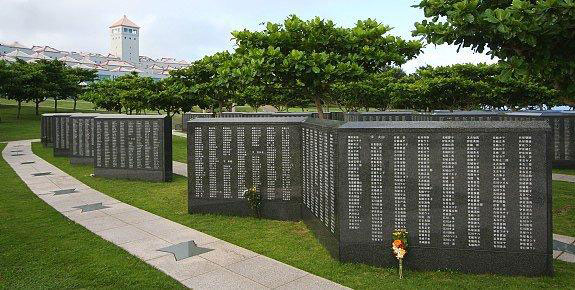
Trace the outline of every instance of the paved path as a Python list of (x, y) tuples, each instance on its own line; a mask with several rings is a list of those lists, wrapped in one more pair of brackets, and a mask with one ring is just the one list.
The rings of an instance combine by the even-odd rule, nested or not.
[(172, 130), (172, 135), (173, 135), (181, 137), (187, 138), (187, 134), (186, 132), (182, 132), (177, 130)]
[(552, 175), (552, 179), (556, 181), (563, 181), (568, 182), (575, 183), (575, 175), (570, 175), (553, 173)]
[(572, 263), (575, 263), (575, 254), (573, 251), (575, 248), (575, 238), (556, 234), (553, 234), (554, 244), (554, 249), (556, 246), (556, 244), (562, 244), (557, 246), (564, 248), (568, 247), (570, 248), (570, 252), (558, 250), (554, 250), (553, 253), (553, 257), (556, 259)]
[(188, 164), (176, 161), (173, 161), (173, 173), (175, 173), (175, 174), (187, 177), (188, 176), (187, 165)]
[[(143, 210), (121, 202), (89, 187), (32, 153), (30, 141), (9, 142), (2, 153), (3, 157), (26, 184), (37, 196), (62, 214), (99, 236), (115, 244), (179, 281), (184, 285), (196, 289), (299, 289), (303, 288), (324, 289), (343, 289), (343, 286), (264, 256), (171, 221)], [(196, 255), (176, 261), (174, 254), (157, 250), (178, 244), (184, 250), (193, 250)], [(56, 194), (51, 191), (74, 189), (78, 191), (68, 194)], [(106, 208), (83, 212), (97, 207), (99, 203)], [(193, 241), (199, 248), (181, 243)], [(32, 174), (48, 172), (49, 175), (36, 176)]]

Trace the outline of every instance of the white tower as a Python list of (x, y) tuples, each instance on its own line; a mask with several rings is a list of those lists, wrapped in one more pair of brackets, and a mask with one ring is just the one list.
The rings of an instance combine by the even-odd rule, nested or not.
[(126, 61), (136, 65), (139, 61), (139, 27), (135, 23), (131, 21), (124, 15), (121, 19), (117, 21), (110, 26), (111, 48), (110, 53)]

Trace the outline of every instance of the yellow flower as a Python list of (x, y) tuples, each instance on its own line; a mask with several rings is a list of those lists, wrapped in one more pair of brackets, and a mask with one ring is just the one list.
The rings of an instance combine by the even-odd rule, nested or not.
[(400, 248), (397, 254), (397, 258), (400, 259), (402, 259), (406, 253), (406, 250)]

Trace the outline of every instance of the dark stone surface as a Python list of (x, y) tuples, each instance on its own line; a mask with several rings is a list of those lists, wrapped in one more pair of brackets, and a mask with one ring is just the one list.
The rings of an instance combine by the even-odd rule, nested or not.
[(187, 122), (188, 122), (193, 119), (200, 118), (213, 118), (214, 113), (197, 113), (187, 112), (182, 115), (182, 130), (183, 132), (187, 132)]
[[(308, 118), (304, 124), (294, 118), (231, 118), (193, 121), (189, 123), (188, 140), (189, 211), (243, 215), (251, 214), (248, 204), (236, 194), (239, 188), (247, 188), (253, 184), (252, 175), (255, 170), (261, 177), (260, 188), (266, 189), (266, 156), (271, 151), (275, 157), (281, 149), (276, 129), (273, 137), (266, 141), (266, 127), (300, 127), (300, 135), (290, 133), (291, 173), (301, 177), (301, 183), (291, 177), (291, 187), (294, 192), (300, 192), (299, 199), (290, 199), (295, 207), (301, 201), (301, 217), (336, 259), (382, 266), (397, 266), (397, 261), (391, 254), (392, 231), (405, 228), (409, 233), (409, 250), (405, 262), (407, 268), (432, 270), (445, 269), (476, 273), (494, 273), (531, 276), (552, 274), (551, 199), (551, 130), (545, 122), (535, 121), (514, 122), (440, 121), (432, 122), (370, 121), (345, 123)], [(282, 200), (273, 199), (277, 207), (265, 207), (263, 216), (287, 220), (285, 215), (271, 213), (278, 212), (292, 212)], [(259, 156), (259, 170), (253, 167), (252, 156)], [(252, 129), (259, 132), (260, 138), (253, 142)], [(276, 164), (275, 180), (281, 180), (279, 168)], [(237, 138), (238, 128), (242, 128), (243, 138)], [(237, 161), (241, 158), (245, 160), (242, 168)]]
[(344, 121), (349, 121), (353, 122), (360, 121), (410, 121), (414, 120), (414, 112), (408, 111), (385, 111), (381, 112), (351, 112), (345, 113), (344, 117)]
[(68, 139), (70, 142), (70, 150), (69, 155), (71, 164), (93, 164), (94, 160), (95, 132), (95, 123), (94, 118), (101, 114), (77, 114), (69, 117), (69, 126), (70, 130), (67, 132), (69, 135)]
[(306, 118), (300, 117), (272, 117), (266, 118), (259, 117), (255, 118), (230, 118), (194, 119), (188, 123), (188, 183), (189, 201), (188, 208), (190, 213), (224, 213), (236, 215), (253, 215), (243, 194), (246, 189), (254, 186), (264, 195), (263, 212), (264, 217), (288, 220), (301, 220), (301, 125)]
[(31, 175), (36, 176), (43, 176), (52, 175), (52, 173), (50, 172), (41, 172), (37, 173), (34, 173)]
[(101, 115), (94, 118), (95, 123), (94, 174), (99, 177), (146, 180), (151, 181), (170, 181), (172, 177), (172, 148), (171, 117), (156, 115)]
[(343, 261), (364, 262), (377, 265), (397, 265), (390, 252), (392, 233), (395, 229), (406, 229), (409, 233), (410, 250), (405, 261), (407, 267), (418, 269), (451, 269), (477, 273), (495, 273), (529, 275), (547, 275), (552, 273), (551, 222), (551, 162), (548, 141), (550, 129), (542, 122), (349, 122), (338, 129), (339, 159), (339, 188), (338, 199), (340, 256)]
[(52, 129), (52, 141), (53, 152), (54, 156), (69, 157), (70, 151), (70, 134), (68, 133), (70, 130), (70, 125), (69, 118), (74, 114), (68, 113), (55, 113), (51, 115), (52, 123), (51, 125)]
[(52, 147), (53, 145), (53, 118), (54, 114), (42, 114), (41, 119), (41, 143), (42, 143), (44, 147)]
[(111, 207), (104, 205), (100, 202), (101, 203), (88, 204), (80, 206), (76, 206), (72, 207), (75, 208), (80, 209), (82, 213), (87, 212), (99, 210)]
[(209, 252), (213, 250), (208, 248), (198, 247), (194, 241), (188, 241), (176, 244), (166, 247), (158, 249), (158, 251), (166, 252), (173, 254), (176, 261), (177, 261)]

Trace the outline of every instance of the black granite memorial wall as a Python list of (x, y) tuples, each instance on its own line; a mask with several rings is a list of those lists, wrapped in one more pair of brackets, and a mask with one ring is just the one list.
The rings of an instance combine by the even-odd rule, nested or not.
[(42, 114), (41, 119), (41, 143), (46, 147), (53, 147), (53, 139), (54, 135), (53, 130), (54, 129), (53, 124), (53, 115), (55, 115), (50, 113), (48, 114)]
[(188, 208), (190, 213), (218, 213), (236, 215), (251, 215), (252, 211), (244, 197), (244, 191), (254, 185), (264, 198), (262, 213), (263, 217), (285, 220), (301, 220), (301, 125), (305, 118), (301, 117), (259, 117), (257, 118), (229, 118), (195, 119), (188, 123), (188, 183), (189, 201)]
[(413, 115), (415, 114), (412, 112), (402, 112), (386, 111), (384, 112), (351, 112), (345, 113), (344, 117), (344, 121), (410, 121), (414, 120)]
[(510, 121), (546, 121), (551, 128), (551, 137), (553, 141), (552, 151), (553, 161), (554, 165), (571, 167), (575, 166), (575, 137), (575, 125), (574, 127), (575, 118), (575, 114), (566, 113), (559, 111), (545, 111), (541, 112), (535, 111), (523, 111), (519, 112), (515, 112), (507, 113), (501, 118)]
[(171, 117), (156, 115), (101, 115), (94, 118), (95, 130), (94, 165), (94, 174), (99, 177), (133, 179), (156, 181), (170, 181), (172, 177), (172, 148)]
[(211, 118), (213, 117), (213, 113), (197, 113), (187, 112), (189, 113), (184, 113), (182, 117), (182, 130), (183, 132), (187, 132), (187, 121), (188, 123), (191, 119), (202, 118)]
[(94, 118), (100, 115), (98, 114), (77, 114), (69, 117), (70, 130), (68, 131), (70, 143), (70, 153), (69, 155), (71, 164), (94, 164), (95, 129), (95, 123)]
[(551, 200), (551, 167), (549, 129), (543, 122), (349, 122), (338, 128), (339, 160), (340, 167), (337, 178), (340, 182), (337, 202), (339, 217), (339, 252), (335, 254), (343, 261), (359, 262), (380, 265), (394, 265), (398, 262), (390, 253), (393, 229), (406, 229), (409, 233), (409, 253), (405, 260), (406, 267), (414, 269), (452, 269), (466, 272), (532, 275), (548, 275), (552, 273)]
[[(265, 216), (278, 219), (303, 219), (333, 256), (341, 261), (365, 263), (381, 266), (395, 266), (397, 261), (391, 254), (392, 231), (403, 228), (409, 232), (409, 250), (404, 263), (411, 269), (445, 269), (476, 273), (493, 273), (536, 276), (552, 274), (551, 199), (551, 154), (550, 127), (544, 122), (479, 122), (475, 121), (397, 122), (338, 122), (309, 118), (303, 123), (295, 118), (237, 119), (194, 120), (188, 124), (189, 213), (250, 214), (247, 203), (241, 195), (245, 189), (253, 185), (260, 189), (268, 201), (279, 198), (278, 190), (290, 188), (301, 204), (301, 218), (297, 213), (297, 205), (280, 203), (271, 212), (268, 206)], [(279, 163), (291, 163), (288, 180)], [(278, 151), (286, 152), (287, 160), (278, 155)], [(290, 135), (285, 137), (283, 128), (288, 128)], [(277, 184), (289, 180), (289, 186)], [(258, 182), (252, 176), (260, 176)]]
[(501, 121), (504, 113), (499, 111), (453, 111), (455, 112), (446, 111), (440, 110), (442, 111), (434, 111), (431, 116), (431, 120), (436, 121)]
[(337, 128), (344, 122), (331, 120), (322, 120), (310, 118), (302, 125), (302, 219), (312, 230), (321, 242), (334, 257), (338, 258), (339, 215), (337, 208), (338, 196), (337, 198), (338, 186), (337, 173), (340, 165), (338, 155)]
[(51, 115), (52, 121), (52, 126), (53, 152), (54, 156), (68, 157), (70, 153), (70, 136), (68, 133), (70, 128), (69, 117), (73, 114), (67, 113), (55, 113)]

